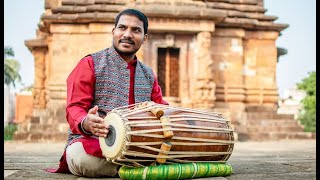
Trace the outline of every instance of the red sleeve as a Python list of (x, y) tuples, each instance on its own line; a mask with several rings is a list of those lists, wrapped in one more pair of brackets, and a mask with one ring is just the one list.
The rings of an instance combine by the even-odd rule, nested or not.
[(70, 74), (67, 79), (67, 94), (66, 117), (69, 124), (70, 128), (73, 133), (78, 133), (88, 136), (79, 129), (81, 121), (86, 117), (88, 111), (91, 107), (93, 99), (95, 80), (93, 61), (92, 56), (87, 56), (80, 60), (80, 61), (73, 70)]
[(169, 105), (165, 100), (163, 100), (161, 87), (159, 86), (158, 81), (156, 75), (154, 75), (154, 82), (151, 96), (151, 100), (155, 102), (155, 103)]

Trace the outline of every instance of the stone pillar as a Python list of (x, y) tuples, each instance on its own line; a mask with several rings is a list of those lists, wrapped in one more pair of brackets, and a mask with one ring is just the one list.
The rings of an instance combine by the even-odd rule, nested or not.
[(247, 31), (244, 40), (244, 76), (246, 91), (246, 99), (245, 101), (247, 105), (270, 106), (271, 108), (275, 108), (278, 101), (278, 90), (276, 82), (276, 75), (277, 53), (277, 49), (275, 41), (278, 37), (279, 33), (271, 31)]
[(243, 70), (243, 44), (242, 39), (245, 33), (243, 29), (237, 28), (217, 28), (213, 34), (212, 51), (212, 57), (215, 63), (213, 71), (214, 73), (214, 80), (216, 83), (216, 107), (225, 107), (230, 105), (230, 103), (243, 103), (245, 97), (244, 93)]
[(33, 98), (33, 107), (36, 109), (45, 109), (46, 107), (46, 102), (45, 83), (46, 76), (45, 74), (46, 68), (45, 57), (47, 52), (47, 48), (37, 48), (33, 50), (32, 53), (34, 55), (35, 73), (34, 83)]
[(211, 109), (214, 107), (215, 103), (215, 91), (216, 85), (213, 79), (212, 67), (214, 62), (213, 61), (211, 57), (211, 48), (210, 50), (211, 44), (211, 32), (199, 32), (197, 35), (197, 48), (198, 50), (196, 59), (196, 64), (198, 65), (197, 69), (195, 85), (195, 94), (193, 102), (194, 102), (194, 107), (197, 108)]
[(244, 29), (240, 28), (216, 28), (213, 34), (211, 47), (212, 51), (212, 58), (214, 62), (213, 70), (214, 76), (214, 81), (216, 84), (216, 89), (215, 94), (216, 98), (214, 110), (223, 113), (230, 121), (231, 119), (233, 125), (235, 125), (242, 120), (244, 106), (245, 94), (243, 78), (243, 38), (245, 34)]

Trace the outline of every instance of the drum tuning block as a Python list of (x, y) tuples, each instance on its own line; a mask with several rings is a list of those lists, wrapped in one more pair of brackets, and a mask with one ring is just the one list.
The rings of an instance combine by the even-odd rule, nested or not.
[(161, 124), (163, 124), (162, 127), (164, 130), (163, 129), (164, 136), (165, 138), (170, 139), (174, 136), (172, 135), (174, 135), (172, 130), (166, 130), (164, 129), (168, 129), (172, 127), (169, 125), (165, 125), (168, 124), (170, 121), (170, 117), (168, 116), (162, 116), (160, 119)]
[[(159, 156), (168, 155), (169, 150), (170, 151), (172, 144), (169, 142), (163, 142), (160, 148), (161, 152), (158, 153)], [(156, 158), (156, 161), (161, 164), (164, 164), (166, 162), (166, 158)]]
[(162, 109), (158, 108), (154, 108), (152, 109), (151, 110), (151, 111), (156, 117), (160, 119), (164, 114), (164, 111)]

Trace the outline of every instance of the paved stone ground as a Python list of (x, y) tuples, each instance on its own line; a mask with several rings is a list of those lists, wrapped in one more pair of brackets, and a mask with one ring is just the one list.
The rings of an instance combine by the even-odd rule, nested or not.
[[(311, 140), (287, 140), (277, 141), (255, 142), (236, 142), (233, 153), (228, 161), (233, 168), (233, 174), (226, 177), (221, 177), (203, 178), (201, 179), (232, 180), (287, 180), (316, 179), (316, 139)], [(66, 174), (58, 174), (48, 173), (42, 170), (48, 168), (54, 168), (58, 167), (58, 162), (61, 154), (64, 147), (64, 143), (40, 143), (31, 143), (13, 142), (9, 141), (4, 143), (4, 179), (31, 179), (35, 180), (46, 179), (55, 179), (80, 180), (89, 179)], [(99, 178), (102, 179), (118, 179), (116, 178)]]

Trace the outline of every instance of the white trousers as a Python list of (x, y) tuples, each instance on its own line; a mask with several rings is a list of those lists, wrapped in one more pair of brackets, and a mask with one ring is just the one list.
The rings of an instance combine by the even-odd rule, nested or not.
[(94, 177), (109, 177), (114, 176), (118, 173), (117, 172), (118, 165), (108, 162), (105, 158), (101, 158), (90, 155), (86, 153), (81, 142), (76, 142), (67, 147), (66, 152), (66, 159), (68, 166), (69, 169), (71, 173), (77, 176)]

